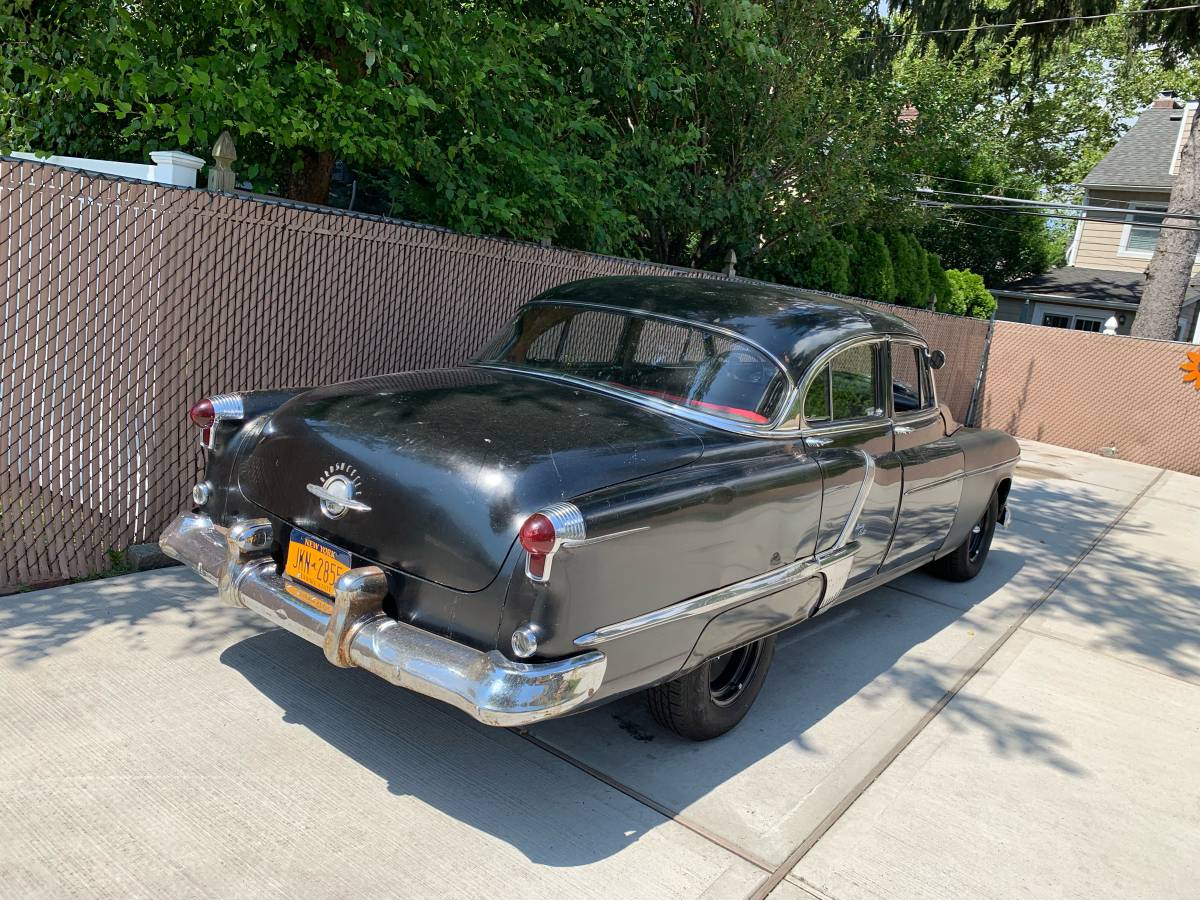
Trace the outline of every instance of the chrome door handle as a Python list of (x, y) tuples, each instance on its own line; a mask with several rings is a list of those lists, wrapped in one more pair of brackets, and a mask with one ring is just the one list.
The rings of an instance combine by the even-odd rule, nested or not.
[(833, 438), (809, 437), (804, 440), (809, 444), (815, 447), (825, 447), (833, 442)]
[(914, 431), (914, 427), (902, 425), (898, 425), (893, 428), (895, 434), (904, 435), (910, 434)]

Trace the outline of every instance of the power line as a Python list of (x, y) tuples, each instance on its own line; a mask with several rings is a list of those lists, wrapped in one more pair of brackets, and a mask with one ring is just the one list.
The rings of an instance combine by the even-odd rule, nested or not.
[(1105, 219), (1098, 216), (1090, 217), (1098, 221), (1124, 221), (1130, 214), (1146, 218), (1173, 219), (1200, 221), (1200, 215), (1185, 213), (1170, 213), (1166, 210), (1157, 210), (1141, 208), (1118, 207), (1089, 204), (1055, 203), (1048, 201), (1036, 201), (985, 194), (975, 194), (927, 188), (915, 188), (916, 193), (935, 194), (981, 200), (1001, 201), (994, 204), (981, 204), (975, 208), (1003, 209), (1007, 206), (1020, 206), (1044, 209), (1079, 211), (1083, 212), (1120, 213), (1120, 218)]
[[(944, 29), (934, 29), (909, 33), (896, 32), (884, 36), (888, 37), (928, 36), (940, 34), (967, 33), (966, 32), (1026, 27), (1036, 25), (1065, 23), (1097, 20), (1120, 16), (1132, 16), (1167, 13), (1200, 9), (1200, 3), (1195, 3), (1158, 8), (1142, 8), (1134, 10), (1125, 10), (1099, 14), (1069, 16), (1004, 23), (984, 24)], [(861, 39), (870, 39), (869, 35)]]
[[(1012, 215), (1021, 215), (1052, 219), (1079, 221), (1105, 221), (1092, 217), (1064, 214), (1058, 214), (1027, 209), (1021, 209), (991, 205), (966, 204), (946, 202), (916, 200), (916, 205), (928, 208), (951, 209), (984, 210)], [(1195, 232), (1200, 232), (1200, 225), (1185, 225), (1149, 224), (1148, 227)]]
[(913, 177), (926, 178), (937, 180), (984, 187), (988, 187), (994, 190), (1018, 190), (1023, 193), (1029, 194), (1035, 191), (1024, 189), (1007, 189), (995, 182), (981, 182), (922, 173), (911, 173)]
[(934, 218), (942, 220), (958, 226), (972, 227), (992, 231), (999, 231), (1023, 235), (1027, 233), (1019, 229), (981, 223), (967, 221), (960, 216), (948, 215), (934, 215)]

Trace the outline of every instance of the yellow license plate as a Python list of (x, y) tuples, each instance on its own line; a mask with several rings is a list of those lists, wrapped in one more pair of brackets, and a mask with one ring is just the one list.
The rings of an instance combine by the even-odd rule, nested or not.
[(292, 530), (284, 574), (328, 596), (332, 596), (337, 579), (350, 568), (352, 554), (298, 529)]

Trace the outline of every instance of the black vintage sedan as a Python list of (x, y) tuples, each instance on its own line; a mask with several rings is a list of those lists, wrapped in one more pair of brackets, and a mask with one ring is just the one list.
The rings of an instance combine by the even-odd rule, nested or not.
[(473, 362), (449, 369), (406, 372), (305, 390), (247, 392), (206, 397), (190, 410), (208, 457), (205, 479), (193, 488), (193, 504), (162, 535), (162, 548), (215, 584), (227, 604), (248, 608), (321, 647), (330, 664), (361, 667), (400, 686), (452, 704), (488, 725), (519, 726), (589, 708), (628, 692), (648, 689), (649, 706), (660, 724), (689, 739), (715, 738), (739, 723), (763, 686), (778, 632), (918, 567), (957, 581), (981, 571), (997, 524), (1005, 522), (1018, 445), (1004, 433), (963, 427), (937, 401), (934, 372), (943, 360), (908, 322), (862, 305), (782, 287), (699, 279), (622, 277), (585, 280), (554, 288), (526, 304)]

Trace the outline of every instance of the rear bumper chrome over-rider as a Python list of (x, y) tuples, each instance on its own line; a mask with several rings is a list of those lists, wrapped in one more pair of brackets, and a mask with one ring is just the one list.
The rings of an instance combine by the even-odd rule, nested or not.
[(249, 609), (322, 648), (328, 661), (340, 667), (361, 667), (392, 683), (455, 706), (487, 725), (520, 726), (568, 712), (588, 700), (601, 685), (607, 662), (605, 654), (594, 650), (554, 662), (526, 664), (509, 660), (495, 650), (483, 652), (395, 620), (382, 611), (387, 582), (381, 569), (373, 566), (351, 569), (337, 581), (333, 601), (278, 576), (274, 560), (268, 555), (271, 543), (269, 522), (261, 519), (242, 521), (225, 530), (200, 513), (180, 513), (159, 539), (164, 552), (187, 565), (216, 586), (224, 603)]

